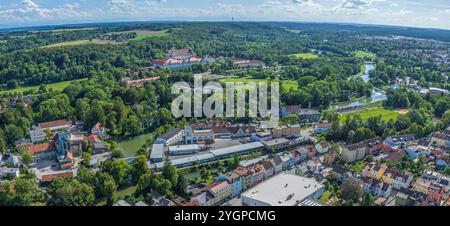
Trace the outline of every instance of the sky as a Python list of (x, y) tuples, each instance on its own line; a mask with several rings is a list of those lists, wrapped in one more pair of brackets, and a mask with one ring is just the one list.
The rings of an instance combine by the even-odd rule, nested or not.
[(0, 0), (0, 27), (13, 27), (78, 23), (126, 21), (182, 20), (197, 21), (231, 21), (232, 17), (236, 21), (286, 21), (319, 22), (350, 23), (389, 25), (450, 29), (450, 0)]

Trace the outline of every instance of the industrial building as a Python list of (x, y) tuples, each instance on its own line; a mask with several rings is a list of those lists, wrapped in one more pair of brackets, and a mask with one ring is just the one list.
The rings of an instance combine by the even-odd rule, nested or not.
[[(229, 147), (212, 150), (207, 153), (189, 157), (171, 160), (171, 164), (177, 167), (185, 167), (193, 165), (199, 163), (204, 163), (213, 161), (229, 157), (235, 155), (240, 155), (262, 150), (266, 147), (260, 142), (253, 142), (251, 143), (242, 144)], [(164, 162), (157, 162), (153, 165), (149, 164), (149, 168), (160, 170), (164, 166)], [(153, 156), (153, 149), (152, 154)], [(155, 163), (154, 161), (151, 162)]]
[(154, 163), (158, 162), (162, 162), (163, 161), (164, 151), (165, 147), (164, 144), (153, 144), (150, 156), (150, 161)]
[(297, 206), (307, 199), (317, 199), (324, 193), (324, 185), (320, 184), (316, 180), (286, 173), (282, 173), (265, 181), (250, 189), (241, 195), (241, 201), (244, 206)]

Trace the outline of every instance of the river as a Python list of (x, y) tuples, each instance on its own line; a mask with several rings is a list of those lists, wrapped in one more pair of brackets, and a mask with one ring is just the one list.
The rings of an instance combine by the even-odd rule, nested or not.
[(137, 152), (145, 143), (147, 139), (151, 137), (151, 133), (147, 133), (149, 134), (145, 134), (131, 138), (126, 140), (120, 141), (118, 143), (119, 149), (123, 150), (125, 152), (125, 156), (128, 158), (129, 157), (135, 157)]
[[(330, 109), (333, 110), (340, 108), (345, 108), (350, 107), (361, 106), (367, 104), (374, 103), (386, 100), (387, 99), (386, 92), (380, 89), (374, 87), (370, 98), (366, 98), (352, 102), (349, 103), (337, 104), (330, 106)], [(372, 63), (366, 63), (365, 66), (365, 71), (361, 77), (365, 83), (370, 82), (370, 71), (374, 70), (376, 66)]]

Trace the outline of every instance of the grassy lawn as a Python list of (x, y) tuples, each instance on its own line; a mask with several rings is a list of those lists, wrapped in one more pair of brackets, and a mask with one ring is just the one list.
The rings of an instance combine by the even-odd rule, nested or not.
[(315, 59), (319, 57), (316, 54), (312, 53), (298, 53), (296, 54), (292, 54), (288, 56), (298, 59), (302, 59), (304, 60), (311, 59)]
[(331, 192), (329, 191), (325, 191), (319, 199), (318, 201), (325, 204), (326, 203), (330, 200), (331, 194)]
[[(72, 82), (79, 82), (88, 80), (88, 78), (84, 78), (82, 79), (75, 80), (60, 82), (59, 83), (45, 84), (45, 85), (47, 89), (51, 88), (54, 90), (58, 91), (62, 91), (65, 87), (69, 86)], [(0, 96), (1, 94), (12, 93), (22, 93), (24, 92), (33, 90), (34, 91), (38, 91), (40, 86), (29, 86), (27, 87), (20, 87), (16, 89), (0, 91)]]
[(391, 119), (397, 119), (400, 114), (399, 113), (394, 111), (388, 110), (381, 108), (378, 109), (366, 110), (358, 112), (346, 114), (339, 115), (339, 120), (344, 121), (345, 121), (348, 116), (351, 115), (359, 115), (363, 121), (365, 121), (369, 118), (382, 115), (381, 116), (382, 120), (387, 121), (388, 121)]
[[(136, 191), (137, 187), (138, 186), (132, 186), (116, 191), (113, 196), (115, 201), (122, 199), (126, 196), (131, 195)], [(102, 206), (106, 205), (106, 200), (101, 200), (98, 204), (97, 202), (97, 206)]]
[(169, 35), (169, 33), (167, 33), (167, 30), (164, 30), (159, 33), (151, 34), (137, 34), (137, 37), (133, 39), (129, 40), (132, 41), (138, 41), (143, 40), (149, 38), (157, 38), (164, 37)]
[(371, 103), (364, 105), (368, 108), (381, 108), (383, 102), (382, 101), (378, 101), (380, 102)]
[(261, 79), (257, 79), (249, 77), (243, 77), (241, 78), (227, 78), (219, 80), (219, 81), (224, 83), (229, 82), (239, 82), (246, 83), (253, 82), (257, 84), (263, 82), (268, 82), (266, 83), (273, 82), (279, 82), (280, 84), (280, 88), (287, 89), (287, 90), (291, 89), (296, 90), (298, 89), (298, 84), (296, 81), (290, 80), (279, 80), (277, 79), (273, 80)]
[(374, 53), (363, 51), (356, 51), (358, 52), (354, 52), (354, 55), (358, 58), (363, 58), (361, 59), (368, 58), (372, 60), (377, 57), (376, 56)]

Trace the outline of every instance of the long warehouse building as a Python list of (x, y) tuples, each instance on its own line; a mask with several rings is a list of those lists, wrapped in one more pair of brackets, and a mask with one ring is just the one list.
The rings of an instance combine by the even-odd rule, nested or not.
[[(229, 157), (235, 155), (242, 155), (262, 150), (266, 147), (260, 142), (254, 142), (250, 143), (242, 144), (229, 147), (212, 150), (207, 153), (189, 157), (172, 160), (170, 160), (171, 164), (179, 168), (193, 165), (197, 163), (204, 163), (213, 161)], [(159, 162), (151, 165), (149, 162), (149, 168), (155, 168), (158, 170), (164, 167), (164, 162)]]

